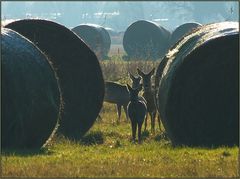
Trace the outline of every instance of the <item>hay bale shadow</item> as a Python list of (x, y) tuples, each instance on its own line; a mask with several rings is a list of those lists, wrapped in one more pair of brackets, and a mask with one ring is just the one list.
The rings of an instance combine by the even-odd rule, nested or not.
[(6, 156), (13, 156), (11, 155), (17, 156), (28, 157), (38, 155), (52, 155), (54, 152), (53, 151), (48, 149), (49, 148), (42, 147), (44, 148), (36, 149), (30, 149), (32, 150), (26, 149), (17, 149), (19, 150), (14, 149), (2, 150), (1, 153), (2, 157), (3, 155)]
[(91, 132), (87, 134), (80, 139), (80, 144), (85, 145), (94, 145), (103, 144), (104, 142), (104, 137), (103, 132), (99, 131), (95, 131)]
[(162, 133), (156, 135), (154, 138), (155, 141), (159, 142), (163, 140), (169, 140), (168, 136), (166, 132), (162, 132)]

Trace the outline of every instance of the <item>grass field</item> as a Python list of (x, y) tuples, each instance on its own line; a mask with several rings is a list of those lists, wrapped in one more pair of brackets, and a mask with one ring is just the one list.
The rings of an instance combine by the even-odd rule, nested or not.
[(142, 144), (135, 144), (130, 141), (131, 137), (131, 132), (130, 123), (126, 121), (124, 113), (119, 124), (116, 123), (117, 116), (114, 106), (111, 104), (104, 103), (104, 107), (101, 113), (102, 121), (96, 121), (94, 125), (81, 141), (70, 141), (62, 137), (54, 138), (52, 142), (40, 151), (4, 151), (2, 154), (2, 176), (23, 177), (156, 177), (160, 178), (173, 177), (234, 177), (238, 176), (238, 147), (223, 147), (211, 149), (207, 148), (195, 148), (183, 147), (173, 148), (170, 141), (166, 137), (160, 133), (157, 127), (155, 135), (149, 134), (150, 126), (148, 126), (148, 131), (143, 132), (143, 136), (144, 140)]
[[(123, 111), (120, 124), (116, 123), (117, 116), (115, 106), (108, 103), (104, 103), (101, 113), (102, 120), (97, 120), (81, 141), (71, 141), (61, 136), (56, 137), (45, 147), (38, 151), (2, 151), (1, 162), (1, 176), (6, 177), (102, 177), (155, 177), (159, 178), (176, 177), (235, 177), (239, 176), (238, 154), (239, 150), (238, 147), (200, 148), (178, 147), (176, 148), (172, 147), (171, 142), (157, 127), (154, 135), (150, 133), (150, 123), (148, 122), (148, 130), (143, 132), (143, 140), (142, 144), (136, 144), (131, 142), (131, 131), (130, 124), (126, 119)], [(111, 62), (101, 62), (105, 79), (110, 80), (117, 81), (121, 83), (129, 82), (127, 75), (127, 70), (134, 72), (137, 67), (143, 68), (147, 71), (153, 67), (157, 66), (158, 62), (124, 62), (116, 60)]]

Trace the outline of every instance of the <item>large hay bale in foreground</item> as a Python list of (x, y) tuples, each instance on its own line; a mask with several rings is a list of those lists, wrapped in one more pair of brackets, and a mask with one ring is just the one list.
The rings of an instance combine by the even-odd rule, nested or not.
[(8, 24), (7, 27), (15, 30), (30, 39), (44, 52), (48, 55), (54, 67), (59, 78), (60, 87), (62, 92), (64, 105), (64, 110), (60, 124), (60, 133), (71, 139), (77, 139), (83, 136), (88, 131), (95, 121), (102, 106), (104, 94), (104, 82), (102, 73), (99, 62), (96, 56), (82, 40), (75, 34), (72, 31), (61, 25), (50, 21), (42, 20), (21, 20)]
[(239, 31), (237, 22), (225, 22), (221, 23), (211, 24), (202, 27), (187, 36), (173, 47), (160, 64), (157, 73), (160, 82), (157, 96), (158, 108), (165, 128), (174, 145), (204, 146), (239, 145), (238, 92), (239, 43)]
[(101, 26), (94, 24), (82, 24), (78, 26), (73, 28), (72, 31), (76, 33), (79, 37), (83, 39), (86, 44), (92, 49), (100, 60), (107, 58), (108, 53), (110, 49), (111, 41), (108, 31)]
[(186, 35), (196, 28), (202, 26), (201, 24), (194, 22), (188, 22), (190, 23), (185, 23), (179, 26), (172, 32), (170, 42), (170, 46), (174, 45), (174, 44), (184, 36)]
[(155, 60), (164, 56), (168, 49), (169, 45), (170, 36), (170, 32), (158, 25), (150, 21), (140, 20), (131, 24), (127, 29), (124, 34), (123, 41), (123, 45), (124, 49), (129, 57), (130, 58), (148, 60), (148, 59)]
[(58, 121), (60, 104), (60, 95), (57, 80), (55, 74), (46, 57), (38, 48), (27, 39), (21, 35), (9, 29), (1, 28), (1, 46), (2, 94), (1, 96), (2, 100), (2, 105), (1, 110), (2, 114), (1, 119), (1, 140), (2, 148), (20, 149), (27, 148), (40, 148), (53, 133)]

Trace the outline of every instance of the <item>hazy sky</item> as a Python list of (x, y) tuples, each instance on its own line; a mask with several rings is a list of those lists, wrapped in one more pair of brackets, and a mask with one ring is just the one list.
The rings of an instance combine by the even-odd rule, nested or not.
[(186, 1), (132, 1), (92, 1), (88, 2), (84, 1), (33, 1), (15, 1), (17, 2), (3, 1), (1, 7), (2, 19), (12, 19), (35, 18), (42, 18), (52, 20), (62, 24), (68, 27), (74, 27), (82, 23), (94, 23), (115, 29), (117, 31), (123, 31), (132, 23), (137, 20), (142, 19), (154, 21), (171, 30), (177, 26), (190, 21), (198, 22), (202, 24), (229, 20), (238, 21), (238, 1), (205, 1), (200, 2)]

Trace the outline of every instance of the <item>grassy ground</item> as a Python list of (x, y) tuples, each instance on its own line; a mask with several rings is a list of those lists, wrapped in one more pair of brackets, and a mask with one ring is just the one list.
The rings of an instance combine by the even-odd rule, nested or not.
[(81, 141), (70, 141), (62, 137), (55, 138), (48, 146), (40, 151), (6, 151), (2, 153), (2, 176), (27, 177), (160, 177), (215, 177), (236, 177), (238, 174), (238, 147), (229, 148), (225, 147), (212, 149), (204, 148), (193, 148), (183, 147), (173, 148), (170, 141), (160, 133), (158, 127), (154, 136), (147, 131), (143, 132), (144, 138), (143, 144), (135, 144), (130, 141), (131, 135), (130, 123), (126, 121), (124, 113), (121, 121), (117, 126), (116, 119), (117, 116), (113, 105), (104, 103), (104, 107), (101, 113), (102, 121), (97, 120), (91, 129)]
[[(105, 103), (101, 111), (102, 120), (97, 120), (90, 130), (81, 141), (71, 141), (60, 136), (53, 139), (49, 145), (39, 151), (2, 151), (1, 162), (1, 175), (5, 177), (100, 177), (156, 177), (160, 178), (175, 177), (235, 177), (239, 176), (238, 155), (239, 150), (236, 146), (231, 148), (225, 147), (221, 147), (212, 149), (208, 148), (195, 148), (183, 147), (173, 148), (167, 137), (157, 128), (154, 135), (149, 133), (150, 129), (150, 123), (147, 130), (143, 132), (143, 144), (135, 144), (131, 142), (131, 132), (130, 123), (126, 121), (125, 115), (122, 111), (122, 116), (120, 124), (116, 123), (117, 116), (115, 106), (111, 104)], [(126, 72), (130, 71), (135, 74), (137, 66), (147, 72), (152, 68), (157, 66), (159, 62), (124, 62), (117, 57), (112, 61), (105, 61), (101, 63), (105, 80), (117, 81), (120, 83), (125, 83), (130, 82)]]

